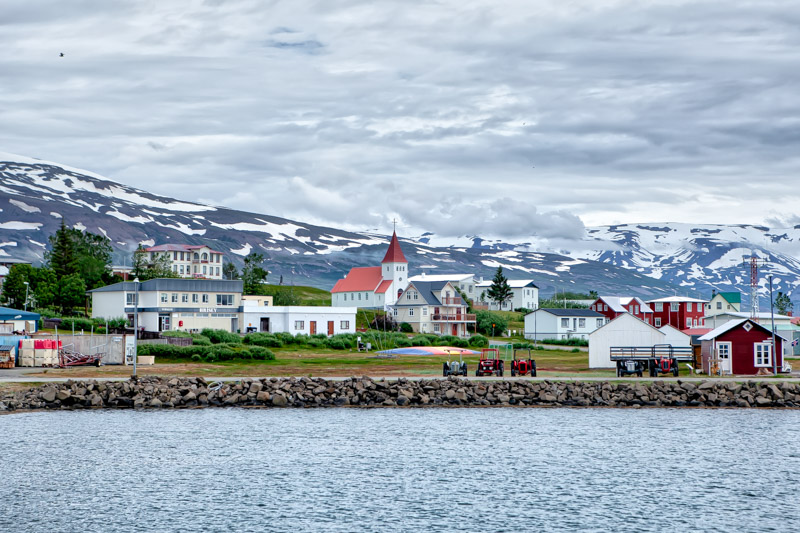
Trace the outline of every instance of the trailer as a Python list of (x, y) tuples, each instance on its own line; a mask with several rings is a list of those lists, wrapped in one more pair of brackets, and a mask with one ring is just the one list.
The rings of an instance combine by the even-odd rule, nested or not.
[(674, 346), (666, 344), (649, 346), (625, 347), (610, 347), (610, 358), (616, 365), (617, 377), (635, 374), (641, 378), (645, 370), (649, 372), (650, 377), (656, 377), (660, 374), (671, 374), (676, 377), (679, 375), (679, 362), (685, 362), (689, 363), (693, 361), (693, 349), (689, 346)]
[(71, 344), (58, 349), (58, 355), (59, 367), (64, 368), (74, 366), (93, 365), (99, 367), (101, 363), (104, 354), (99, 352), (94, 354), (83, 354), (75, 350), (73, 345)]

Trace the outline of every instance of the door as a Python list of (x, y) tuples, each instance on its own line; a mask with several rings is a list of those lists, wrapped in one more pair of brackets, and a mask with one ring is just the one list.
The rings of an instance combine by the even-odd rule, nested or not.
[(269, 332), (270, 330), (270, 319), (267, 317), (262, 317), (260, 320), (260, 331), (263, 332)]
[(310, 321), (310, 335), (313, 335), (317, 333), (316, 322), (317, 321)]
[(452, 327), (452, 335), (454, 336), (458, 336), (458, 326), (457, 324), (453, 324)]
[(720, 372), (723, 374), (732, 374), (731, 346), (731, 342), (718, 342), (717, 345), (717, 350), (720, 368)]
[(334, 322), (332, 321), (328, 321), (327, 325), (328, 327), (328, 335), (330, 336), (334, 335)]
[(168, 331), (170, 328), (170, 315), (168, 314), (160, 314), (159, 317), (159, 331)]

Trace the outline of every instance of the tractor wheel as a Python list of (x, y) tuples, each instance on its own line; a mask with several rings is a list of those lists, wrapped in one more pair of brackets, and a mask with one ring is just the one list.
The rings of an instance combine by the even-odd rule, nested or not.
[(676, 363), (673, 369), (673, 375), (674, 377), (678, 377), (679, 375), (679, 368)]
[(643, 378), (643, 373), (640, 369), (637, 373), (637, 376), (641, 378), (642, 376)]
[(480, 377), (480, 374), (478, 369), (476, 369), (475, 374), (476, 377)]
[(447, 367), (447, 363), (443, 363), (443, 377), (447, 377), (447, 373), (448, 369)]
[(516, 372), (513, 366), (512, 365), (511, 372), (511, 376), (514, 377), (516, 376)]

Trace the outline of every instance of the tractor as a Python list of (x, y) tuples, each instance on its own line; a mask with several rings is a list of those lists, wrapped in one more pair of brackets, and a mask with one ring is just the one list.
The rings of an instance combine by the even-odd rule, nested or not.
[(475, 374), (477, 376), (483, 376), (494, 375), (499, 377), (503, 377), (504, 363), (500, 358), (499, 353), (499, 349), (495, 348), (485, 348), (481, 350), (480, 359), (477, 366)]
[(674, 358), (662, 357), (659, 360), (650, 360), (650, 377), (658, 377), (659, 373), (664, 374), (672, 373), (674, 377), (679, 377), (678, 361)]
[(457, 376), (467, 376), (467, 363), (463, 361), (463, 359), (459, 351), (459, 360), (455, 360), (455, 358), (451, 361), (443, 362), (443, 377), (447, 377), (452, 375)]
[[(526, 350), (515, 350), (512, 362), (511, 363), (511, 376), (522, 376), (529, 375), (532, 377), (536, 377), (537, 373), (535, 360), (532, 359), (532, 351), (528, 349)], [(518, 359), (518, 354), (520, 351), (522, 357)]]
[(617, 377), (622, 377), (635, 374), (639, 377), (642, 377), (646, 362), (638, 360), (631, 360), (623, 361), (621, 360), (616, 362), (617, 368)]

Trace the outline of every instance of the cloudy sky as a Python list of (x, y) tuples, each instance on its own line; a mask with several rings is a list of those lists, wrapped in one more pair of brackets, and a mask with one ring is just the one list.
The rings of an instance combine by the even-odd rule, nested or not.
[(390, 231), (393, 217), (404, 234), (432, 231), (441, 236), (496, 235), (511, 239), (580, 237), (584, 226), (630, 222), (799, 223), (800, 117), (800, 5), (795, 1), (658, 1), (596, 0), (282, 1), (4, 0), (0, 5), (0, 150), (87, 169), (158, 194), (348, 229)]

